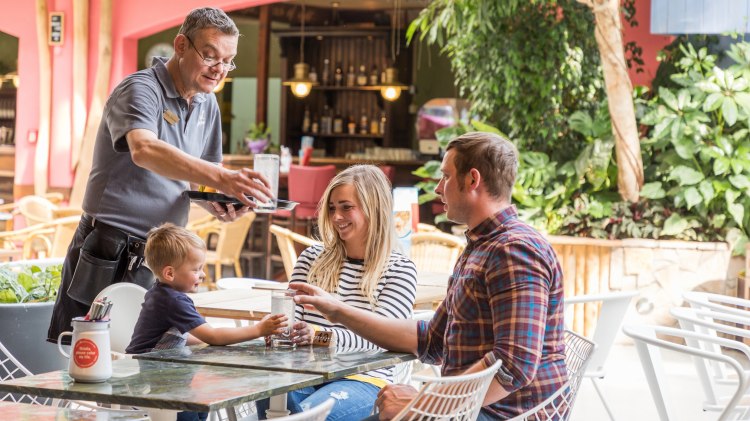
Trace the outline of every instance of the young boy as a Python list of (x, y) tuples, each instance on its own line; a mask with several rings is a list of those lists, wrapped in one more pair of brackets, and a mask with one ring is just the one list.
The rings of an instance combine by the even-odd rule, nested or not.
[(195, 291), (205, 277), (204, 268), (206, 246), (198, 236), (186, 229), (167, 223), (151, 230), (148, 234), (145, 251), (146, 262), (158, 281), (147, 293), (130, 343), (125, 352), (131, 354), (136, 354), (197, 344), (203, 342), (213, 345), (227, 345), (273, 334), (285, 326), (286, 317), (282, 315), (268, 315), (256, 324), (249, 326), (225, 328), (212, 328), (197, 311), (192, 300), (185, 293)]

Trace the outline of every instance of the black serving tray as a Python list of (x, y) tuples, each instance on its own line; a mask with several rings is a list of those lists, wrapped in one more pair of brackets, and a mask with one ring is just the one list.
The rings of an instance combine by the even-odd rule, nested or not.
[[(231, 204), (236, 207), (245, 205), (236, 198), (221, 193), (193, 191), (192, 190), (186, 192), (189, 198), (193, 201), (201, 201), (216, 202), (224, 204)], [(279, 199), (277, 202), (277, 209), (286, 210), (291, 210), (299, 203), (297, 202)], [(249, 200), (255, 201), (255, 197), (248, 196)]]

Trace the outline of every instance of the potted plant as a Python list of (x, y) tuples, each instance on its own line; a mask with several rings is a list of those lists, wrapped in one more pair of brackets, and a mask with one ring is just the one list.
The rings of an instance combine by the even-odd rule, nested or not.
[(0, 340), (21, 363), (34, 373), (48, 372), (66, 367), (67, 361), (58, 352), (56, 346), (45, 342), (48, 327), (61, 278), (62, 259), (54, 259), (34, 260), (13, 262), (0, 265)]
[(250, 153), (257, 154), (265, 152), (271, 144), (271, 129), (262, 122), (258, 123), (254, 123), (250, 125), (248, 130), (244, 139), (244, 149)]

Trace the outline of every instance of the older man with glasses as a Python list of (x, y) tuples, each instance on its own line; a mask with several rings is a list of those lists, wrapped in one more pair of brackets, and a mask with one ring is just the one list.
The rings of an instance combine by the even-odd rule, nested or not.
[(59, 333), (70, 329), (72, 318), (85, 315), (92, 301), (103, 288), (115, 282), (132, 282), (148, 288), (154, 283), (153, 274), (143, 264), (144, 239), (151, 228), (167, 221), (184, 227), (188, 218), (189, 200), (184, 192), (199, 185), (209, 186), (239, 199), (246, 206), (238, 207), (211, 202), (203, 206), (220, 220), (231, 221), (241, 216), (256, 205), (245, 194), (267, 201), (271, 194), (266, 178), (248, 169), (232, 171), (217, 165), (222, 159), (222, 137), (220, 111), (213, 90), (236, 67), (233, 60), (237, 53), (239, 32), (234, 22), (221, 10), (207, 7), (191, 10), (173, 41), (175, 53), (171, 58), (156, 57), (151, 68), (129, 75), (116, 87), (106, 103), (96, 140), (92, 167), (83, 202), (84, 214), (64, 262), (62, 280), (48, 333), (48, 341), (56, 343)]

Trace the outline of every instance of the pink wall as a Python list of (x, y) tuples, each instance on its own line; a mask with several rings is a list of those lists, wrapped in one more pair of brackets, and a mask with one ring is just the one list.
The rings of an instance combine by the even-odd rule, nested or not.
[[(110, 90), (124, 77), (137, 69), (137, 39), (180, 24), (188, 11), (194, 8), (209, 5), (229, 11), (274, 2), (274, 0), (162, 0), (136, 0), (122, 1), (114, 0), (112, 18), (112, 66)], [(35, 19), (35, 1), (14, 1), (12, 6), (3, 7), (0, 16), (0, 29), (19, 38), (19, 72), (21, 83), (18, 93), (16, 130), (16, 167), (15, 184), (20, 185), (32, 185), (35, 145), (27, 141), (28, 134), (37, 129), (39, 116), (39, 64)], [(64, 46), (51, 48), (53, 79), (50, 145), (49, 180), (51, 187), (71, 187), (73, 179), (70, 163), (72, 74), (72, 32), (73, 26), (72, 0), (48, 0), (49, 11), (61, 11), (65, 13)], [(625, 28), (625, 41), (635, 39), (644, 49), (645, 73), (637, 74), (630, 72), (635, 84), (648, 84), (653, 77), (657, 64), (655, 60), (656, 52), (670, 41), (670, 37), (649, 35), (650, 0), (637, 0), (638, 28)], [(89, 81), (89, 102), (95, 79), (98, 62), (97, 45), (99, 0), (90, 0)]]
[(659, 64), (656, 59), (657, 53), (663, 48), (674, 40), (674, 36), (654, 35), (650, 34), (650, 24), (651, 0), (636, 0), (636, 20), (639, 26), (631, 27), (623, 19), (623, 38), (625, 43), (635, 41), (642, 49), (642, 57), (645, 63), (643, 67), (643, 72), (637, 74), (634, 68), (630, 70), (630, 76), (634, 85), (639, 85), (650, 86)]

